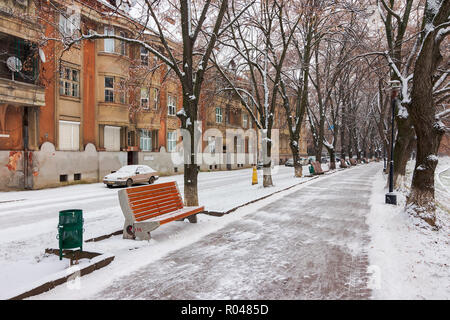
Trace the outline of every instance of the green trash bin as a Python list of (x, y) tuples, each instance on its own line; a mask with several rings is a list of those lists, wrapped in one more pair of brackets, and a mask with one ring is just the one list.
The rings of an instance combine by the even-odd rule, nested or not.
[(82, 210), (78, 209), (69, 209), (67, 210), (63, 210), (59, 212), (58, 236), (59, 244), (59, 256), (61, 261), (63, 255), (62, 253), (64, 249), (68, 249), (79, 248), (82, 252), (83, 236), (83, 221)]
[(315, 173), (314, 168), (310, 163), (309, 168), (310, 175), (311, 173), (313, 175)]

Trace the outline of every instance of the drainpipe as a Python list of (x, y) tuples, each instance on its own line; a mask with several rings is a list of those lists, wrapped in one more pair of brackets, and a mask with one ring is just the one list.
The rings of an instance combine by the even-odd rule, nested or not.
[(24, 108), (23, 125), (23, 137), (24, 157), (24, 161), (23, 165), (24, 171), (24, 189), (30, 189), (28, 182), (28, 173), (29, 169), (28, 154), (29, 131), (28, 124), (28, 111), (27, 107), (22, 107)]

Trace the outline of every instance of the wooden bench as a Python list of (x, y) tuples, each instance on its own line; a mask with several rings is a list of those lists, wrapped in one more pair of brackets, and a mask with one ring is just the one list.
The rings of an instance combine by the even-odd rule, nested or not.
[(150, 232), (162, 225), (172, 221), (188, 218), (190, 223), (196, 223), (196, 214), (204, 211), (204, 206), (190, 207), (185, 207), (176, 182), (169, 182), (150, 185), (141, 186), (119, 190), (118, 195), (121, 208), (125, 218), (123, 234), (123, 239), (132, 239), (149, 240), (151, 237)]
[(324, 174), (324, 173), (321, 166), (320, 162), (316, 161), (314, 161), (310, 164), (312, 165), (314, 170), (314, 174), (317, 175)]
[(340, 168), (348, 168), (348, 167), (344, 159), (341, 159), (340, 162)]

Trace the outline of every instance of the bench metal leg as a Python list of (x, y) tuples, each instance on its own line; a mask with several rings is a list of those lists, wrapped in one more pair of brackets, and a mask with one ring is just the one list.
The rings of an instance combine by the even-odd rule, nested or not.
[(197, 223), (197, 214), (195, 214), (187, 217), (190, 223)]
[(135, 237), (134, 224), (126, 222), (125, 223), (123, 233), (123, 239), (133, 239), (134, 241)]

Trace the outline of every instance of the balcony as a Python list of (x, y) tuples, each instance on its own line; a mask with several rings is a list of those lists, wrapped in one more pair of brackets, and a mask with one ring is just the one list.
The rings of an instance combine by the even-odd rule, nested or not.
[(0, 104), (4, 104), (24, 106), (45, 106), (45, 88), (37, 85), (16, 81), (5, 79), (0, 78)]
[[(32, 42), (10, 35), (4, 33), (0, 33), (0, 103), (5, 104), (29, 106), (41, 106), (45, 105), (44, 87), (38, 86), (39, 70), (39, 59), (37, 46)], [(10, 60), (12, 60), (12, 69)]]

